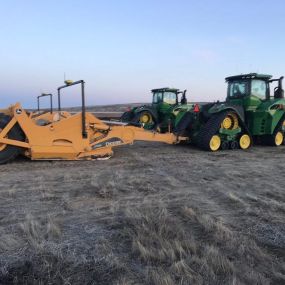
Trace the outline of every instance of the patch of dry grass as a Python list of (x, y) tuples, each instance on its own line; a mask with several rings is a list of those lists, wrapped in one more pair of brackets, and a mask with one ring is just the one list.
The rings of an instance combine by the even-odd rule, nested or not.
[(181, 146), (176, 147), (153, 144), (142, 144), (118, 149), (113, 160), (101, 162), (28, 162), (19, 161), (0, 167), (0, 284), (98, 284), (102, 285), (173, 284), (239, 285), (244, 284), (285, 284), (285, 243), (283, 174), (285, 170), (283, 154), (270, 148), (266, 151), (257, 148), (242, 156), (239, 151), (211, 154)]
[(226, 227), (220, 220), (215, 220), (209, 216), (186, 206), (175, 209), (169, 209), (165, 207), (152, 207), (147, 204), (143, 207), (125, 210), (119, 221), (121, 228), (120, 239), (130, 251), (130, 260), (136, 262), (130, 266), (134, 268), (140, 267), (142, 272), (141, 277), (145, 283), (158, 285), (165, 284), (270, 284), (271, 280), (267, 277), (272, 275), (277, 283), (284, 279), (285, 275), (275, 274), (273, 266), (264, 266), (271, 262), (262, 248), (252, 241)]

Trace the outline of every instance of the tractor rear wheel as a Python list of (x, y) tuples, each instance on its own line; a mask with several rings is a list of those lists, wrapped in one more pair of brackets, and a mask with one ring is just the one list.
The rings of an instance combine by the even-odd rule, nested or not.
[[(1, 143), (0, 144), (0, 164), (4, 164), (14, 159), (20, 154), (21, 150), (21, 148)], [(6, 138), (12, 139), (20, 141), (23, 141), (24, 137), (22, 132), (19, 126), (15, 125), (9, 132)], [(11, 118), (9, 116), (5, 115), (0, 115), (0, 133), (5, 127), (7, 125)]]
[(133, 122), (143, 124), (146, 129), (152, 129), (156, 126), (155, 125), (154, 119), (151, 113), (147, 111), (143, 111), (139, 113), (134, 117)]

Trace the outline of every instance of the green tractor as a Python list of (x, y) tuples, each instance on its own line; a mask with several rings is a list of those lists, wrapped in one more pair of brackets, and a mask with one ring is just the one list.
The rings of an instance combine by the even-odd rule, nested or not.
[[(251, 73), (247, 74), (227, 77), (228, 89), (226, 101), (195, 106), (195, 108), (186, 112), (188, 115), (179, 114), (185, 118), (183, 125), (188, 127), (188, 133), (191, 141), (199, 147), (206, 150), (215, 151), (219, 149), (248, 149), (253, 143), (279, 146), (284, 143), (285, 123), (285, 105), (284, 92), (282, 88), (282, 83), (283, 77), (273, 80), (271, 75)], [(271, 83), (277, 82), (277, 86), (270, 92)]]
[[(179, 89), (171, 88), (160, 88), (151, 90), (153, 99), (152, 104), (135, 107), (128, 111), (124, 113), (121, 118), (121, 121), (125, 122), (138, 124), (142, 125), (147, 129), (155, 129), (163, 133), (173, 129), (175, 125), (177, 114), (182, 110), (186, 111), (192, 108), (193, 104), (187, 104), (186, 91), (187, 90), (181, 91)], [(179, 101), (179, 94), (181, 97)]]

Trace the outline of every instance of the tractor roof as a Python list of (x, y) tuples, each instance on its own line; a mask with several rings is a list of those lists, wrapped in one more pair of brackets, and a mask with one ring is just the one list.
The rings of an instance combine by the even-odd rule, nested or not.
[(268, 80), (273, 77), (271, 76), (273, 75), (263, 74), (254, 73), (250, 73), (248, 74), (244, 74), (238, 75), (227, 77), (224, 79), (227, 81), (237, 80), (246, 79), (261, 79)]
[(173, 88), (165, 87), (163, 88), (153, 89), (150, 91), (155, 92), (176, 92), (174, 93), (179, 92), (179, 89)]

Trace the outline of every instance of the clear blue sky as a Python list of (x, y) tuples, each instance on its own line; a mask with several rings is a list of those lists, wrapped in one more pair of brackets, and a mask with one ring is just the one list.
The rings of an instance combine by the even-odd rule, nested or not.
[[(150, 88), (170, 86), (188, 90), (188, 100), (199, 101), (210, 101), (224, 98), (226, 91), (224, 76), (250, 72), (268, 73), (278, 76), (285, 74), (285, 38), (284, 34), (285, 22), (285, 0), (247, 0), (233, 1), (217, 0), (213, 1), (209, 0), (194, 1), (190, 0), (96, 0), (66, 1), (10, 0), (1, 2), (0, 17), (0, 89), (1, 95), (0, 108), (20, 100), (26, 108), (35, 106), (35, 97), (42, 92), (56, 92), (56, 88), (63, 83), (64, 71), (69, 79), (84, 79), (86, 83), (87, 103), (91, 105), (132, 102), (150, 102)], [(76, 89), (66, 93), (64, 104), (69, 105), (79, 105)]]

